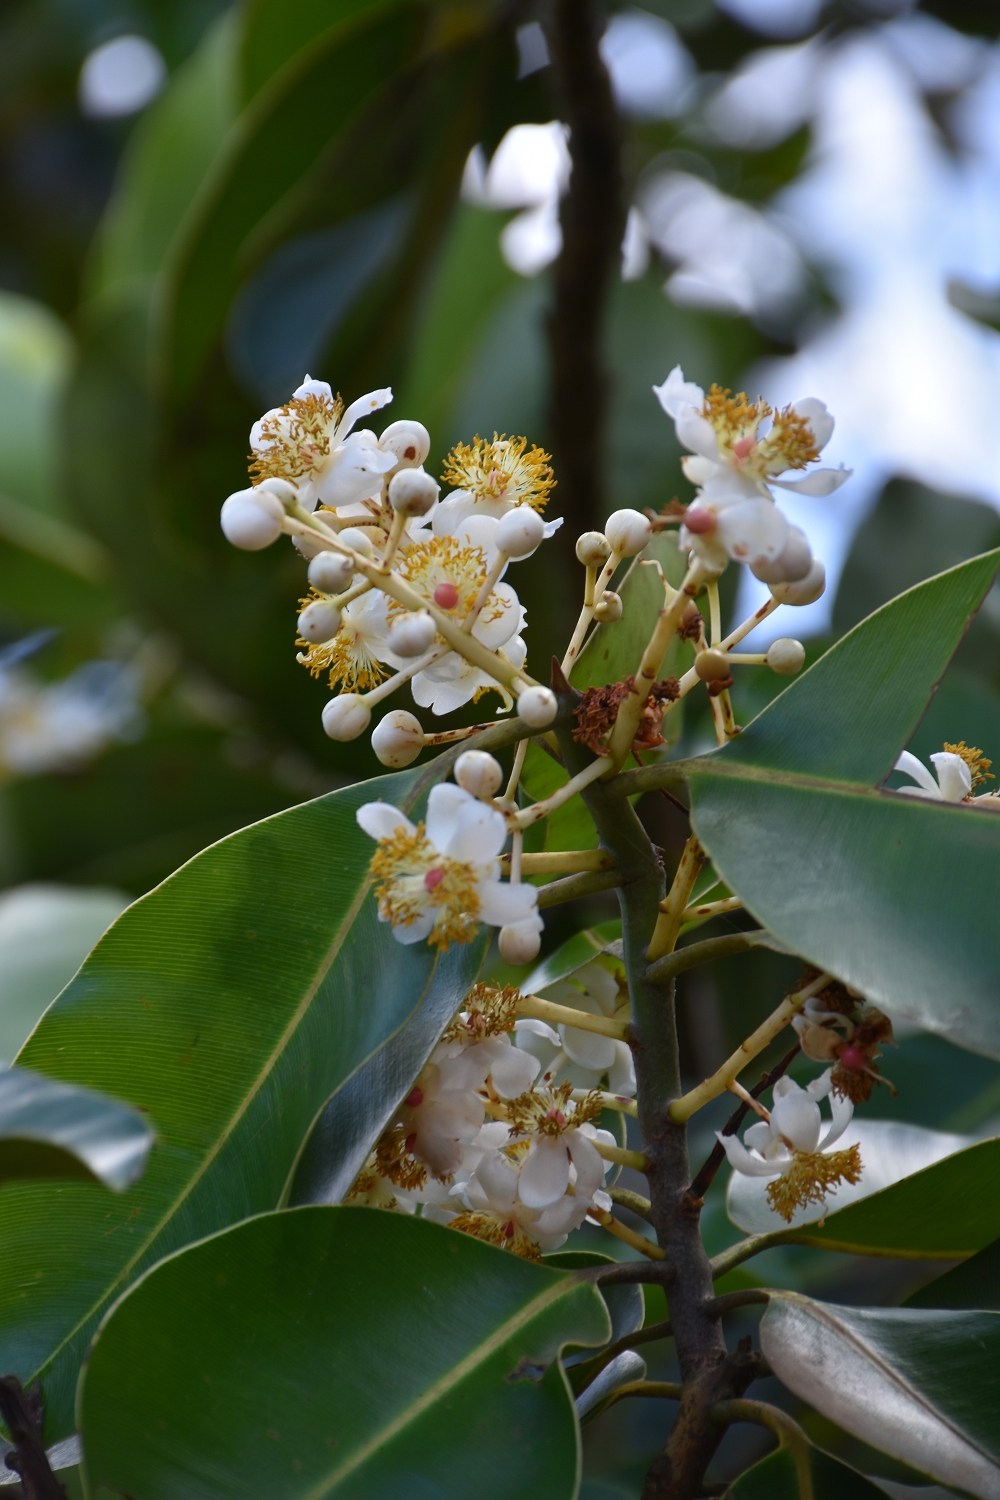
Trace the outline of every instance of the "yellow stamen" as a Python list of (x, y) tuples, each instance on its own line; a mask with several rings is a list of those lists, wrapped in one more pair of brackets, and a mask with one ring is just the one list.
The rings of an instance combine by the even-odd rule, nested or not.
[(526, 504), (538, 511), (543, 511), (556, 482), (550, 464), (550, 455), (534, 444), (529, 451), (525, 437), (508, 438), (495, 433), (492, 443), (476, 435), (471, 445), (458, 443), (446, 458), (442, 472), (442, 482), (469, 491), (480, 500), (504, 499), (513, 504)]
[(314, 393), (301, 398), (295, 398), (261, 421), (261, 435), (267, 447), (250, 455), (249, 471), (255, 484), (270, 476), (294, 480), (305, 477), (318, 470), (329, 455), (331, 436), (344, 410), (339, 394), (334, 401)]
[[(461, 944), (474, 940), (480, 904), (474, 866), (442, 856), (424, 836), (424, 827), (421, 823), (413, 835), (401, 830), (380, 844), (372, 860), (370, 871), (373, 879), (380, 882), (375, 891), (381, 915), (395, 926), (408, 926), (425, 914), (428, 908), (436, 911), (435, 923), (426, 941), (443, 953), (452, 943)], [(427, 877), (432, 875), (434, 884), (427, 885)]]
[(956, 744), (947, 743), (943, 744), (943, 750), (961, 757), (969, 767), (972, 777), (972, 791), (989, 779), (997, 779), (989, 770), (993, 760), (985, 757), (977, 747), (968, 747), (963, 741)]
[(796, 1209), (812, 1203), (822, 1205), (828, 1192), (834, 1190), (842, 1181), (855, 1185), (860, 1179), (863, 1170), (858, 1144), (846, 1150), (829, 1153), (796, 1153), (791, 1167), (785, 1175), (767, 1185), (767, 1196), (772, 1208), (787, 1221), (791, 1221)]
[(449, 1227), (470, 1235), (526, 1259), (541, 1260), (540, 1247), (512, 1220), (505, 1220), (494, 1214), (470, 1211), (461, 1213), (449, 1222)]
[[(441, 1038), (444, 1042), (458, 1040), (471, 1044), (490, 1036), (508, 1034), (514, 1030), (520, 994), (516, 987), (495, 988), (484, 983), (477, 983), (463, 1001), (460, 1013), (452, 1022)], [(461, 1012), (467, 1013), (464, 1020)]]

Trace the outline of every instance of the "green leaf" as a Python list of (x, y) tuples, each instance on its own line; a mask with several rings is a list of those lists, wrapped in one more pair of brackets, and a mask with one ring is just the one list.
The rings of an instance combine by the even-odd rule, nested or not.
[[(40, 1024), (17, 1061), (57, 1078), (99, 1089), (145, 1109), (160, 1141), (144, 1180), (116, 1204), (84, 1185), (63, 1188), (57, 1201), (49, 1189), (19, 1184), (6, 1189), (0, 1241), (0, 1364), (26, 1381), (41, 1373), (51, 1441), (72, 1432), (72, 1392), (80, 1360), (94, 1326), (111, 1301), (152, 1262), (196, 1238), (279, 1203), (301, 1146), (318, 1113), (426, 1004), (455, 1010), (481, 962), (482, 940), (437, 959), (428, 946), (402, 947), (378, 919), (367, 876), (373, 844), (355, 825), (356, 806), (379, 796), (408, 810), (441, 774), (440, 762), (332, 794), (259, 823), (204, 851), (120, 917)], [(368, 1116), (376, 1133), (399, 1098), (379, 1095), (376, 1078)]]
[(524, 993), (534, 993), (571, 975), (584, 965), (606, 952), (621, 935), (621, 921), (616, 919), (575, 934), (562, 944), (532, 970), (523, 981), (520, 987)]
[[(725, 1492), (725, 1500), (802, 1500), (794, 1459), (788, 1448), (780, 1448), (742, 1474)], [(811, 1446), (808, 1453), (814, 1500), (885, 1500), (885, 1492), (849, 1466)]]
[(0, 1182), (44, 1178), (75, 1178), (96, 1182), (121, 1194), (141, 1175), (155, 1134), (136, 1111), (89, 1089), (68, 1086), (19, 1066), (0, 1072)]
[(399, 1214), (357, 1207), (299, 1209), (259, 1217), (161, 1262), (113, 1309), (98, 1333), (81, 1385), (79, 1404), (88, 1482), (154, 1500), (183, 1495), (239, 1500), (263, 1494), (289, 1500), (338, 1496), (359, 1500), (412, 1494), (475, 1493), (484, 1500), (573, 1500), (579, 1480), (579, 1439), (568, 1388), (556, 1356), (565, 1342), (595, 1344), (608, 1338), (609, 1318), (597, 1289), (567, 1273), (522, 1260), (445, 1227)]
[(906, 1299), (905, 1306), (962, 1309), (988, 1309), (1000, 1312), (1000, 1237), (962, 1264), (933, 1281)]
[(716, 753), (681, 764), (692, 789), (693, 825), (722, 877), (757, 920), (785, 944), (892, 1011), (978, 1051), (1000, 1056), (1000, 1013), (995, 1002), (995, 975), (1000, 965), (1000, 926), (994, 918), (993, 879), (1000, 850), (1000, 818), (974, 808), (894, 795), (879, 788), (914, 730), (976, 607), (991, 584), (1000, 556), (994, 551), (921, 584), (864, 621), (776, 699), (736, 740)]
[[(858, 1184), (842, 1184), (828, 1199), (826, 1208), (814, 1205), (796, 1212), (787, 1233), (795, 1242), (858, 1253), (951, 1259), (970, 1256), (1000, 1234), (1000, 1198), (984, 1199), (978, 1185), (1000, 1174), (1000, 1138), (969, 1145), (966, 1137), (883, 1120), (855, 1121), (836, 1145), (839, 1150), (858, 1143), (864, 1170)], [(775, 1233), (784, 1229), (784, 1221), (771, 1208), (766, 1197), (767, 1180), (732, 1173), (726, 1202), (731, 1219), (750, 1233)]]
[(9, 1060), (16, 1054), (49, 1004), (69, 982), (96, 942), (129, 902), (120, 892), (104, 889), (35, 884), (9, 890), (0, 897), (0, 1059)]
[(995, 1417), (1000, 1404), (1000, 1313), (906, 1309), (872, 1310), (821, 1304), (795, 1293), (773, 1293), (760, 1327), (761, 1348), (773, 1371), (795, 1394), (853, 1435), (938, 1480), (988, 1500), (1000, 1495), (1000, 1428)]

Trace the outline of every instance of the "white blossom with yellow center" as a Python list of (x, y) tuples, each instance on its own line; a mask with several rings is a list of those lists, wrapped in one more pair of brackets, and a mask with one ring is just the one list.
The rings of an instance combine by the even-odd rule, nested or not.
[(329, 384), (307, 376), (285, 406), (268, 411), (251, 428), (252, 469), (258, 481), (270, 477), (287, 479), (297, 485), (302, 507), (313, 511), (318, 503), (334, 508), (348, 507), (381, 494), (384, 475), (396, 467), (399, 461), (397, 454), (380, 448), (375, 434), (366, 430), (353, 431), (358, 421), (392, 401), (392, 391), (388, 388), (367, 393), (344, 410), (340, 397), (335, 397)]

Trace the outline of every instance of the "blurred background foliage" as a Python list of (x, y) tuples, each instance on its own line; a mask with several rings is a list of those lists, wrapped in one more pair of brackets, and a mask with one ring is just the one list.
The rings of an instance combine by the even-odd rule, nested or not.
[[(245, 0), (8, 0), (0, 15), (0, 778), (0, 961), (8, 1056), (112, 914), (217, 837), (286, 806), (378, 769), (365, 740), (335, 746), (320, 731), (323, 689), (294, 663), (295, 610), (305, 571), (291, 548), (244, 554), (226, 546), (217, 523), (221, 500), (244, 483), (249, 426), (265, 407), (284, 402), (307, 370), (352, 397), (386, 383), (397, 391), (390, 417), (413, 416), (430, 427), (434, 471), (452, 443), (497, 429), (552, 446), (549, 323), (567, 150), (544, 33), (546, 0)], [(847, 491), (791, 512), (827, 562), (831, 585), (821, 605), (776, 615), (772, 635), (803, 635), (811, 657), (904, 587), (1000, 542), (1000, 16), (989, 2), (857, 0), (646, 0), (642, 7), (609, 4), (602, 48), (620, 111), (629, 224), (603, 331), (608, 417), (601, 486), (606, 510), (689, 498), (672, 430), (649, 391), (671, 368), (783, 401), (808, 392), (828, 401), (841, 422), (830, 452), (858, 471)], [(885, 1065), (901, 1095), (878, 1094), (876, 1112), (973, 1133), (1000, 1110), (1000, 1068), (917, 1034)], [(765, 951), (684, 977), (679, 1004), (687, 1069), (702, 1075), (769, 1009), (798, 964)], [(912, 747), (921, 755), (962, 738), (1000, 759), (1000, 599), (994, 592), (972, 628)], [(566, 638), (580, 584), (571, 538), (594, 520), (557, 489), (549, 514), (566, 514), (556, 568), (538, 555), (517, 576), (536, 673)], [(773, 1252), (760, 1277), (846, 1300), (899, 1300), (921, 1276), (802, 1250)], [(588, 1500), (627, 1494), (662, 1439), (656, 1412), (625, 1402), (589, 1438)], [(668, 800), (647, 798), (643, 808), (660, 844), (676, 851), (687, 830)], [(756, 668), (740, 678), (734, 698), (744, 723), (782, 684)], [(597, 897), (549, 922), (547, 947), (615, 909)], [(719, 1472), (746, 1458), (757, 1438), (744, 1427), (727, 1437)], [(704, 712), (687, 711), (680, 754), (711, 742)], [(727, 609), (747, 613), (757, 599), (727, 574)], [(734, 1237), (720, 1204), (713, 1251)], [(65, 887), (84, 888), (70, 917)]]

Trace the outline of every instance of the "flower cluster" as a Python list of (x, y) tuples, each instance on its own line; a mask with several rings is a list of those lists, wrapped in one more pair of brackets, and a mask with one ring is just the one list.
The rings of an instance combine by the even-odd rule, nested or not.
[[(455, 488), (441, 500), (437, 481), (422, 468), (430, 449), (430, 435), (418, 421), (394, 421), (379, 435), (357, 424), (392, 401), (391, 389), (375, 390), (346, 407), (327, 383), (307, 377), (284, 406), (268, 411), (250, 430), (252, 487), (229, 496), (222, 510), (222, 528), (233, 544), (252, 551), (268, 545), (285, 530), (308, 563), (309, 594), (300, 602), (298, 660), (339, 694), (324, 707), (323, 724), (331, 738), (348, 741), (366, 731), (374, 705), (408, 680), (416, 704), (443, 716), (490, 691), (499, 692), (505, 710), (518, 698), (520, 713), (539, 728), (555, 716), (555, 698), (525, 674), (524, 611), (513, 588), (502, 579), (510, 563), (528, 557), (562, 523), (541, 518), (555, 482), (547, 454), (524, 439), (500, 436), (458, 445), (445, 461), (443, 478)], [(399, 767), (417, 757), (426, 739), (415, 716), (397, 711), (386, 729), (372, 741), (383, 763)]]
[[(735, 1135), (716, 1134), (733, 1168), (747, 1176), (771, 1178), (766, 1193), (772, 1208), (789, 1222), (798, 1208), (825, 1203), (827, 1195), (843, 1182), (853, 1184), (861, 1180), (862, 1166), (858, 1145), (834, 1153), (828, 1149), (841, 1137), (852, 1119), (854, 1106), (850, 1098), (832, 1092), (831, 1069), (803, 1088), (786, 1076), (779, 1079), (773, 1088), (774, 1104), (769, 1112), (758, 1106), (763, 1118), (746, 1130), (742, 1143)], [(832, 1121), (824, 1135), (818, 1100), (831, 1096)]]
[(798, 480), (778, 477), (813, 465), (833, 434), (834, 422), (823, 402), (808, 397), (776, 412), (765, 401), (750, 402), (745, 394), (734, 395), (714, 384), (707, 393), (685, 378), (678, 365), (654, 391), (665, 412), (674, 419), (678, 440), (690, 453), (681, 461), (686, 477), (697, 486), (696, 500), (687, 508), (680, 534), (682, 546), (692, 549), (708, 570), (721, 574), (730, 559), (747, 563), (756, 576), (768, 584), (782, 603), (805, 604), (821, 596), (826, 575), (801, 529), (791, 526), (775, 503), (771, 487), (814, 496), (828, 496), (850, 477), (851, 470), (815, 468)]
[(518, 991), (475, 985), (400, 1106), (351, 1190), (349, 1200), (419, 1214), (531, 1259), (558, 1245), (593, 1212), (608, 1212), (611, 1201), (604, 1189), (607, 1165), (598, 1147), (614, 1145), (614, 1136), (592, 1124), (601, 1109), (596, 1095), (574, 1099), (572, 1082), (553, 1085), (547, 1075), (537, 1087), (540, 1061), (521, 1046), (515, 1016)]

